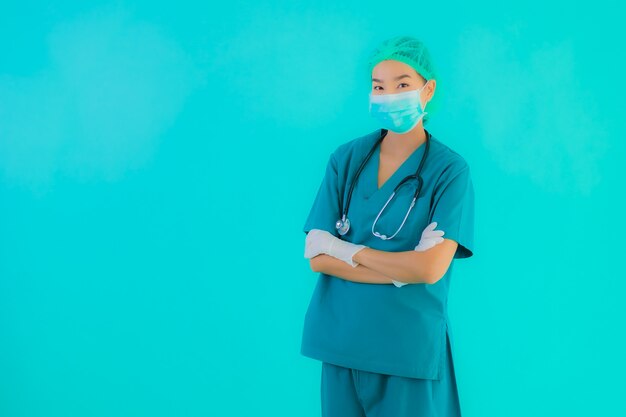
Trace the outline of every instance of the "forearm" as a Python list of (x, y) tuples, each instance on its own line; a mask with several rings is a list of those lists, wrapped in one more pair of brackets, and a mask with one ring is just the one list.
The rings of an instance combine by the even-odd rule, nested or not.
[(390, 252), (378, 250), (366, 247), (355, 254), (352, 259), (361, 265), (382, 275), (389, 276), (398, 281), (406, 283), (430, 283), (432, 274), (432, 266), (429, 261), (429, 254), (425, 252), (414, 251)]
[(377, 284), (392, 284), (392, 278), (369, 268), (363, 265), (359, 265), (352, 267), (345, 262), (325, 254), (320, 254), (310, 259), (312, 269), (317, 272), (321, 272), (347, 280), (355, 282)]

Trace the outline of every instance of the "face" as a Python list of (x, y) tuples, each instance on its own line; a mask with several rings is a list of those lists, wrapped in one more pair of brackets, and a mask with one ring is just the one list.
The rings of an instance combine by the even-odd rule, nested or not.
[(434, 93), (436, 84), (435, 79), (427, 81), (410, 66), (399, 61), (393, 60), (385, 60), (378, 63), (372, 70), (372, 95), (391, 94), (399, 93), (418, 89), (427, 84), (421, 92), (421, 98), (424, 105), (431, 99)]

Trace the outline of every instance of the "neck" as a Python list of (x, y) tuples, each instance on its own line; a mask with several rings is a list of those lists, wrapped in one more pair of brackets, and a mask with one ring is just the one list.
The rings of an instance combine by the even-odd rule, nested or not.
[(416, 149), (426, 141), (426, 132), (423, 127), (423, 123), (421, 119), (418, 124), (410, 131), (402, 134), (394, 132), (390, 130), (387, 133), (381, 144), (381, 149), (384, 148), (386, 153), (397, 155), (405, 155)]

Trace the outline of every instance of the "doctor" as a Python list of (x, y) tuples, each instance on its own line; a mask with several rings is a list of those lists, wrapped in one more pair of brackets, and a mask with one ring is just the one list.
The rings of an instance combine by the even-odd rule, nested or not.
[(300, 354), (322, 361), (321, 401), (323, 417), (378, 416), (460, 416), (460, 406), (452, 358), (453, 344), (447, 309), (448, 293), (455, 259), (473, 256), (474, 191), (468, 164), (463, 157), (439, 140), (422, 126), (428, 119), (427, 105), (433, 100), (436, 86), (434, 67), (424, 43), (410, 36), (399, 36), (387, 40), (374, 50), (369, 62), (371, 76), (370, 111), (381, 128), (338, 146), (329, 158), (324, 177), (305, 223), (305, 256), (319, 276), (306, 314)]

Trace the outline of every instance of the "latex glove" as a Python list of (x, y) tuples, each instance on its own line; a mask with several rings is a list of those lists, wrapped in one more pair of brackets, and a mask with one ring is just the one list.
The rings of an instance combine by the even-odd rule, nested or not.
[[(437, 227), (437, 222), (433, 222), (424, 229), (422, 233), (421, 238), (418, 244), (414, 249), (416, 251), (425, 251), (431, 248), (440, 243), (444, 241), (443, 236), (445, 232), (440, 230), (433, 230)], [(409, 284), (398, 281), (392, 280), (394, 285), (397, 287), (399, 287)]]
[(324, 230), (316, 229), (311, 229), (307, 234), (305, 242), (305, 249), (304, 258), (311, 258), (321, 254), (327, 254), (345, 262), (355, 268), (358, 264), (351, 259), (356, 253), (366, 247), (365, 245), (354, 244), (340, 239), (336, 237), (332, 234)]

